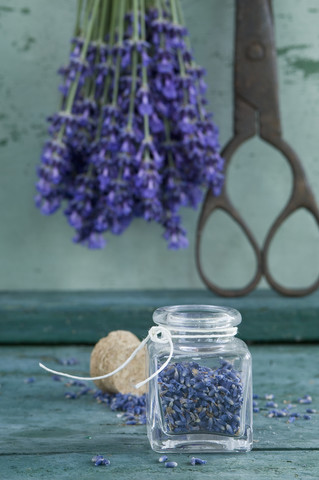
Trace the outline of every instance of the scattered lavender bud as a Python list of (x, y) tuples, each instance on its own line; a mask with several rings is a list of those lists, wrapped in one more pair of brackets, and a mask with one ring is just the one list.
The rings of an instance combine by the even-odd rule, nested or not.
[(73, 379), (65, 383), (65, 385), (69, 387), (70, 386), (76, 386), (83, 387), (87, 387), (87, 384), (84, 382), (79, 380), (75, 380)]
[(253, 401), (253, 407), (257, 407), (258, 406), (258, 402), (257, 401)]
[(268, 401), (265, 406), (268, 408), (277, 408), (278, 406), (278, 404), (272, 401)]
[(35, 377), (28, 377), (30, 378), (26, 378), (24, 381), (24, 383), (30, 384), (35, 382), (36, 381)]
[(287, 422), (290, 423), (291, 423), (295, 422), (295, 418), (297, 417), (291, 416), (289, 417)]
[(61, 382), (62, 380), (60, 376), (55, 374), (56, 375), (52, 375), (52, 380), (54, 381)]
[(95, 398), (98, 403), (105, 403), (114, 411), (124, 412), (123, 416), (125, 420), (135, 420), (135, 424), (140, 425), (146, 425), (146, 395), (137, 396), (132, 394), (124, 394), (118, 393), (116, 394), (104, 393), (99, 390), (93, 393), (93, 397)]
[(97, 455), (93, 457), (91, 461), (94, 462), (95, 466), (106, 465), (110, 465), (110, 461), (102, 456), (103, 455)]
[(171, 461), (167, 462), (165, 462), (165, 467), (168, 468), (174, 468), (178, 466), (177, 462)]
[(257, 394), (253, 394), (253, 399), (259, 399), (259, 395)]
[(62, 365), (74, 365), (78, 364), (78, 360), (72, 357), (71, 358), (59, 359), (58, 358), (58, 362)]
[(169, 458), (165, 455), (164, 455), (160, 457), (158, 461), (161, 463), (163, 463), (167, 461), (168, 459)]
[(312, 397), (309, 395), (304, 395), (304, 397), (298, 399), (298, 402), (301, 404), (308, 404), (312, 403)]
[(265, 400), (274, 400), (275, 397), (274, 394), (265, 394), (264, 397)]
[(309, 408), (305, 411), (308, 413), (313, 414), (318, 412), (314, 409)]
[(136, 425), (136, 423), (137, 423), (135, 419), (133, 420), (128, 420), (124, 423), (127, 425)]
[(272, 410), (268, 411), (270, 412), (266, 415), (268, 418), (279, 417), (277, 418), (286, 417), (288, 414), (287, 410), (283, 409), (282, 410), (278, 409), (274, 409)]
[(304, 420), (310, 420), (311, 418), (311, 416), (307, 414), (304, 414), (303, 417)]
[(207, 461), (197, 457), (192, 457), (190, 461), (191, 465), (198, 465), (207, 464)]
[(291, 418), (292, 417), (299, 418), (301, 416), (300, 413), (296, 412), (291, 413), (289, 414)]
[(91, 389), (89, 387), (85, 387), (81, 389), (78, 393), (79, 396), (82, 396), (87, 394), (91, 392)]
[(77, 398), (77, 394), (73, 392), (67, 392), (64, 394), (65, 398), (70, 399), (75, 399)]
[(259, 413), (260, 412), (260, 408), (258, 407), (253, 407), (253, 412), (255, 413)]

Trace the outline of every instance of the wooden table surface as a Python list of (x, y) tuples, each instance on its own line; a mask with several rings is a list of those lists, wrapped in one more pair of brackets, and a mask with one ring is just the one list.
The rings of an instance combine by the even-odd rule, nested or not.
[[(8, 480), (25, 479), (68, 479), (85, 480), (103, 478), (140, 480), (148, 478), (154, 480), (172, 475), (176, 479), (186, 480), (199, 479), (312, 479), (319, 479), (319, 414), (312, 414), (310, 420), (299, 418), (293, 423), (287, 423), (287, 418), (268, 418), (264, 400), (258, 400), (261, 411), (254, 414), (254, 438), (253, 451), (245, 454), (202, 454), (208, 464), (200, 466), (190, 466), (190, 454), (171, 454), (168, 458), (179, 463), (175, 469), (167, 469), (157, 461), (160, 455), (150, 449), (145, 426), (124, 426), (122, 419), (103, 404), (98, 404), (92, 395), (88, 394), (75, 399), (65, 399), (64, 392), (77, 388), (65, 386), (67, 379), (61, 382), (54, 382), (51, 376), (38, 367), (39, 360), (60, 370), (58, 359), (76, 358), (79, 364), (72, 366), (62, 366), (65, 370), (85, 375), (89, 372), (89, 360), (92, 346), (79, 344), (61, 345), (40, 345), (34, 332), (35, 342), (27, 344), (3, 344), (0, 348), (0, 478)], [(266, 344), (250, 345), (253, 358), (253, 378), (254, 392), (260, 396), (273, 393), (279, 406), (283, 408), (288, 402), (297, 405), (291, 410), (304, 414), (309, 407), (319, 411), (319, 349), (317, 343), (283, 344)], [(101, 454), (110, 459), (112, 465), (95, 467), (90, 459), (97, 454)], [(313, 399), (312, 405), (300, 405), (297, 398), (310, 394)], [(26, 383), (30, 377), (34, 377), (34, 383)], [(121, 322), (117, 322), (117, 328), (121, 328)], [(20, 336), (17, 329), (16, 340)]]

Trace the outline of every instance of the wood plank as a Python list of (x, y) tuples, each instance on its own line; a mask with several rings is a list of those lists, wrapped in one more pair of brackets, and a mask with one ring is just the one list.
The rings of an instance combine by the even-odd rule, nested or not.
[(249, 342), (295, 342), (319, 340), (319, 292), (303, 298), (284, 298), (269, 290), (257, 290), (247, 297), (229, 299), (217, 297), (205, 290), (178, 290), (174, 291), (156, 290), (155, 291), (61, 292), (16, 292), (0, 294), (0, 343), (5, 344), (92, 344), (109, 331), (118, 328), (131, 330), (142, 338), (152, 324), (152, 313), (158, 306), (178, 304), (214, 304), (236, 307), (242, 314), (243, 320), (239, 330), (240, 337)]
[[(136, 441), (130, 447), (130, 455), (125, 444), (113, 445), (107, 438), (103, 448), (98, 452), (88, 444), (85, 452), (68, 454), (0, 456), (0, 465), (3, 478), (13, 480), (27, 479), (31, 478), (56, 480), (67, 479), (87, 480), (99, 478), (110, 478), (120, 480), (142, 480), (152, 478), (152, 480), (162, 480), (166, 475), (178, 480), (209, 480), (216, 479), (231, 480), (235, 479), (240, 480), (269, 480), (277, 479), (281, 480), (302, 479), (317, 480), (319, 476), (318, 457), (318, 451), (282, 452), (269, 452), (253, 451), (247, 454), (232, 455), (218, 454), (206, 454), (201, 456), (209, 463), (201, 466), (191, 466), (189, 462), (191, 455), (179, 454), (170, 455), (170, 459), (178, 462), (178, 467), (172, 470), (165, 468), (163, 464), (158, 463), (159, 455), (149, 449), (145, 442)], [(111, 465), (107, 467), (95, 467), (91, 461), (92, 456), (101, 453), (111, 460)]]
[[(2, 433), (0, 437), (0, 453), (5, 454), (61, 454), (66, 453), (105, 452), (108, 447), (115, 453), (121, 444), (129, 451), (137, 443), (143, 444), (145, 451), (150, 450), (144, 426), (125, 426), (116, 414), (103, 405), (99, 404), (89, 395), (73, 400), (65, 399), (64, 393), (72, 388), (66, 388), (63, 383), (52, 381), (51, 376), (38, 367), (38, 362), (42, 361), (54, 368), (85, 374), (89, 371), (90, 348), (81, 346), (65, 347), (23, 347), (1, 347), (0, 352), (0, 392)], [(254, 390), (258, 394), (273, 393), (280, 407), (284, 406), (283, 401), (293, 402), (305, 394), (310, 394), (313, 398), (312, 408), (319, 410), (319, 381), (318, 376), (319, 350), (317, 346), (288, 345), (284, 346), (258, 346), (251, 347), (253, 358)], [(265, 418), (265, 411), (254, 415), (254, 449), (266, 451), (277, 450), (288, 450), (319, 449), (319, 415), (314, 414), (309, 422), (300, 418), (293, 424), (288, 424), (285, 418)], [(78, 365), (62, 367), (56, 361), (60, 358), (65, 359), (75, 357), (79, 360)], [(34, 383), (24, 383), (25, 379), (32, 376), (36, 377)], [(307, 406), (298, 405), (297, 411), (305, 413)], [(265, 401), (260, 401), (260, 406), (264, 405)]]

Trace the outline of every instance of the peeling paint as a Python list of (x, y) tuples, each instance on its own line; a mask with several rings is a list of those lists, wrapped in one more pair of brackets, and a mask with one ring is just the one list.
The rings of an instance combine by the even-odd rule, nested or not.
[(14, 8), (6, 6), (0, 6), (0, 13), (3, 12), (13, 12), (14, 10)]
[(288, 62), (291, 67), (296, 70), (300, 70), (303, 74), (305, 79), (312, 75), (319, 74), (319, 61), (307, 58), (296, 58), (294, 59), (288, 61)]
[(19, 141), (24, 133), (18, 129), (15, 125), (12, 125), (11, 127), (10, 136), (12, 141), (15, 142), (19, 142)]
[(11, 45), (14, 47), (17, 47), (17, 50), (21, 52), (29, 51), (34, 43), (36, 43), (36, 39), (34, 37), (30, 36), (24, 38), (24, 44), (20, 46), (19, 46), (17, 41), (16, 40), (12, 42), (11, 41)]
[(279, 48), (277, 48), (277, 54), (278, 56), (282, 56), (285, 55), (291, 51), (296, 50), (306, 49), (310, 47), (310, 45), (306, 44), (301, 44), (299, 45), (289, 45), (285, 47)]
[(31, 47), (36, 41), (34, 37), (29, 36), (26, 40), (24, 45), (21, 49), (21, 51), (26, 51), (30, 50)]
[(288, 13), (279, 13), (277, 16), (277, 18), (279, 18), (287, 20), (292, 20), (293, 18), (292, 14)]

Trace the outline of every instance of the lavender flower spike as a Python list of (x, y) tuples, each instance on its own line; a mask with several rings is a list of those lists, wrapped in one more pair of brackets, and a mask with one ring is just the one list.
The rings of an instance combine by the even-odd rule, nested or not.
[(224, 180), (224, 163), (219, 153), (218, 130), (206, 108), (204, 70), (196, 64), (189, 46), (188, 33), (183, 23), (179, 0), (172, 2), (159, 2), (155, 0), (129, 2), (122, 0), (110, 2), (85, 0), (78, 3), (77, 20), (68, 65), (58, 70), (63, 79), (59, 88), (62, 94), (60, 110), (49, 117), (48, 140), (43, 149), (40, 165), (37, 170), (38, 179), (35, 203), (43, 214), (50, 215), (62, 208), (69, 224), (75, 231), (73, 241), (90, 249), (102, 249), (107, 244), (105, 236), (122, 234), (136, 217), (162, 225), (164, 238), (170, 249), (187, 248), (189, 244), (180, 213), (182, 207), (197, 208), (202, 199), (204, 188), (210, 189), (215, 196), (220, 195)]

